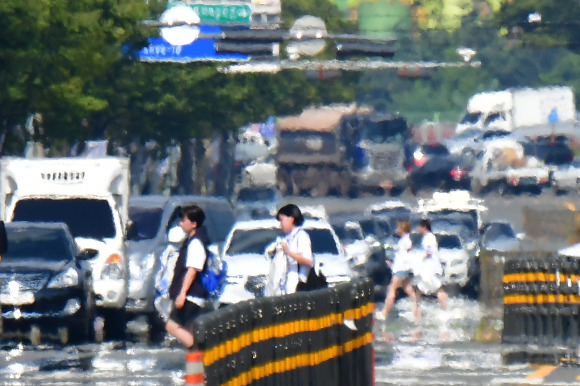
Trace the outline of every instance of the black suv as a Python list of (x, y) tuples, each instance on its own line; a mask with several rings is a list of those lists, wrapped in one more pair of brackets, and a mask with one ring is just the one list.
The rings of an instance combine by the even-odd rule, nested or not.
[(95, 309), (95, 302), (90, 281), (90, 273), (87, 260), (94, 256), (80, 254), (66, 224), (58, 223), (11, 222), (6, 224), (8, 247), (0, 263), (0, 299), (4, 331), (3, 338), (28, 337), (33, 345), (38, 345), (43, 335), (48, 335), (59, 340), (63, 344), (69, 343), (69, 339), (85, 339), (91, 336)]

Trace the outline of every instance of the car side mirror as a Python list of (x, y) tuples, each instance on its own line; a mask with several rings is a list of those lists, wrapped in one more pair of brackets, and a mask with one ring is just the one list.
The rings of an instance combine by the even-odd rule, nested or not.
[(76, 256), (78, 260), (89, 260), (93, 258), (98, 254), (98, 250), (92, 249), (84, 249)]

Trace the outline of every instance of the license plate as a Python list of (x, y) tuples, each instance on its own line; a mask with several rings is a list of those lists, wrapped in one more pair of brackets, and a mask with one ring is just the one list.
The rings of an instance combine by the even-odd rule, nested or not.
[(9, 294), (0, 294), (0, 303), (8, 305), (20, 305), (33, 304), (35, 300), (34, 293), (30, 292), (23, 292), (15, 295)]

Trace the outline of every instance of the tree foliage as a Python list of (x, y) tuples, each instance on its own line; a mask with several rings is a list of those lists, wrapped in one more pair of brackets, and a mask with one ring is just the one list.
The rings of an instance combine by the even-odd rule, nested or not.
[(104, 110), (109, 100), (93, 93), (93, 84), (104, 80), (111, 66), (122, 60), (123, 47), (128, 44), (137, 44), (144, 41), (144, 31), (138, 28), (136, 22), (148, 14), (145, 2), (132, 0), (3, 0), (0, 4), (0, 112), (0, 121), (5, 127), (22, 122), (29, 113), (42, 112), (46, 126), (50, 126), (55, 136), (66, 135), (68, 130), (81, 130), (81, 119), (94, 112)]
[[(351, 82), (310, 82), (302, 72), (291, 71), (273, 75), (226, 75), (218, 72), (214, 64), (141, 63), (132, 55), (147, 44), (147, 37), (159, 34), (156, 30), (139, 27), (140, 20), (160, 17), (167, 1), (116, 0), (4, 0), (0, 4), (0, 121), (4, 130), (24, 122), (30, 113), (41, 113), (48, 136), (73, 141), (102, 135), (120, 141), (152, 138), (162, 141), (192, 137), (206, 137), (237, 128), (253, 120), (265, 120), (269, 115), (299, 112), (306, 104), (353, 100), (356, 80), (353, 76), (345, 76)], [(347, 28), (335, 7), (327, 0), (308, 1), (293, 0), (285, 2), (288, 24), (300, 15), (324, 11), (324, 19), (331, 30)]]

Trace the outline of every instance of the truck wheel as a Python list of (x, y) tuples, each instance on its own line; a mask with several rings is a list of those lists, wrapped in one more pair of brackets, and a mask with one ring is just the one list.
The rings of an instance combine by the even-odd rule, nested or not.
[(509, 186), (504, 182), (500, 182), (498, 185), (497, 191), (500, 196), (508, 196), (509, 194)]
[(65, 345), (69, 343), (69, 337), (70, 339), (69, 330), (67, 327), (59, 327), (57, 333), (59, 342), (63, 345)]
[(32, 325), (29, 334), (29, 339), (31, 343), (33, 346), (37, 346), (40, 344), (41, 340), (41, 331), (39, 327), (35, 325)]
[(278, 187), (282, 195), (287, 195), (291, 192), (289, 192), (291, 186), (291, 182), (290, 177), (287, 171), (282, 169), (278, 169), (277, 175)]
[(329, 186), (328, 182), (324, 180), (320, 180), (316, 187), (311, 190), (311, 195), (314, 197), (324, 197), (328, 195), (330, 189)]

